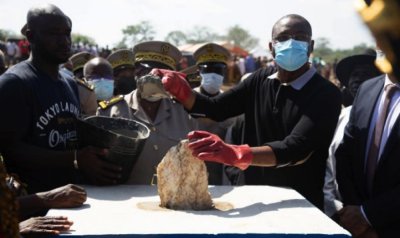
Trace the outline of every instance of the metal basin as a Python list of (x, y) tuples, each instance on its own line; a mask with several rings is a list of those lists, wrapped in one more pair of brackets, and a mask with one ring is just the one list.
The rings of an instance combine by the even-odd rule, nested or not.
[(137, 160), (143, 148), (145, 142), (150, 135), (150, 131), (148, 127), (142, 123), (135, 120), (131, 120), (122, 118), (113, 118), (101, 116), (93, 116), (78, 120), (78, 135), (80, 147), (89, 146), (93, 146), (101, 148), (108, 148), (109, 152), (108, 156), (104, 158), (104, 160), (122, 167), (122, 178), (117, 182), (124, 183), (129, 178), (131, 171)]

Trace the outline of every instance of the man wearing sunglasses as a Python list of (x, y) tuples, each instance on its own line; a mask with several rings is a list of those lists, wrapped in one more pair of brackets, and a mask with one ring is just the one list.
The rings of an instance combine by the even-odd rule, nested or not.
[(323, 194), (322, 190), (329, 145), (333, 135), (341, 108), (341, 97), (338, 88), (318, 74), (315, 69), (311, 67), (308, 61), (309, 56), (313, 49), (312, 30), (310, 24), (303, 16), (292, 14), (283, 17), (276, 22), (272, 30), (272, 41), (268, 44), (277, 66), (277, 72), (273, 74), (272, 69), (261, 69), (250, 75), (248, 79), (226, 92), (213, 98), (209, 98), (192, 91), (184, 79), (184, 75), (180, 73), (162, 70), (153, 70), (153, 74), (161, 76), (165, 88), (192, 113), (204, 113), (208, 117), (218, 121), (244, 113), (245, 120), (243, 145), (232, 145), (225, 143), (217, 136), (211, 133), (203, 131), (195, 131), (188, 134), (190, 140), (189, 147), (198, 158), (207, 161), (212, 161), (235, 166), (244, 170), (246, 184), (283, 186), (287, 186), (296, 190), (321, 210), (323, 209)]

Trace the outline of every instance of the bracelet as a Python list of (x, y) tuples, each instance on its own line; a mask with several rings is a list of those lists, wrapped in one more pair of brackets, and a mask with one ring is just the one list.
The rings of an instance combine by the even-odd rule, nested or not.
[(78, 165), (77, 156), (77, 150), (74, 150), (74, 161), (73, 162), (74, 168), (78, 170), (79, 169)]

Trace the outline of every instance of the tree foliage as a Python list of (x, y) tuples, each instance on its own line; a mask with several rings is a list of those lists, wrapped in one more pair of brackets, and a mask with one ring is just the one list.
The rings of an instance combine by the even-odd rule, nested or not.
[[(176, 46), (179, 46), (186, 43), (197, 44), (195, 43), (213, 42), (222, 40), (226, 40), (235, 44), (248, 51), (253, 49), (259, 44), (259, 39), (252, 36), (249, 32), (238, 25), (234, 25), (228, 29), (226, 33), (221, 35), (214, 32), (213, 30), (206, 26), (195, 26), (191, 31), (183, 32), (179, 30), (175, 30), (168, 33), (164, 40)], [(363, 53), (368, 48), (374, 48), (361, 43), (349, 49), (334, 49), (331, 47), (329, 39), (322, 37), (315, 40), (313, 56), (321, 59), (328, 63), (332, 63), (335, 61), (351, 55)], [(146, 21), (142, 21), (138, 24), (134, 25), (129, 25), (124, 29), (122, 31), (124, 36), (121, 42), (117, 45), (126, 48), (127, 46), (131, 47), (138, 43), (145, 41), (153, 40), (156, 33), (150, 22)]]
[(15, 33), (15, 32), (9, 30), (1, 29), (0, 30), (0, 41), (5, 41), (9, 38), (18, 36)]
[(187, 43), (195, 44), (196, 43), (211, 42), (216, 41), (222, 39), (222, 37), (217, 34), (210, 29), (210, 28), (203, 26), (195, 26), (192, 31), (189, 32), (188, 35)]
[(138, 43), (146, 41), (149, 41), (154, 39), (155, 32), (153, 27), (149, 21), (142, 21), (138, 24), (134, 25), (129, 25), (124, 29), (122, 30), (124, 37), (122, 41), (127, 45), (133, 46)]
[(178, 46), (186, 43), (197, 44), (195, 43), (213, 42), (222, 40), (226, 40), (235, 44), (247, 50), (250, 50), (257, 46), (259, 40), (250, 35), (246, 30), (237, 25), (236, 25), (228, 29), (227, 35), (220, 35), (216, 33), (208, 27), (204, 26), (195, 26), (191, 31), (186, 34), (178, 30), (169, 32), (165, 40), (173, 44)]
[(361, 54), (365, 52), (366, 50), (371, 48), (375, 48), (371, 46), (367, 46), (366, 44), (361, 44), (357, 45), (352, 48), (348, 49), (331, 49), (329, 39), (325, 38), (317, 38), (315, 41), (314, 51), (313, 52), (313, 56), (321, 59), (328, 63), (332, 63), (336, 61), (338, 61), (346, 57), (357, 54)]
[(114, 46), (116, 49), (127, 49), (128, 47), (125, 42), (125, 40), (123, 40), (119, 42)]
[(95, 45), (96, 43), (96, 42), (92, 37), (88, 36), (78, 33), (72, 33), (71, 35), (72, 43), (75, 44), (80, 43), (84, 44)]
[(253, 37), (248, 31), (242, 28), (238, 25), (229, 28), (227, 34), (225, 38), (229, 41), (234, 43), (234, 44), (239, 46), (247, 50), (250, 50), (257, 46), (259, 41), (258, 39)]
[(178, 31), (173, 31), (169, 32), (165, 38), (165, 42), (166, 41), (176, 46), (179, 46), (184, 44), (187, 43), (187, 38), (186, 34), (181, 31), (177, 30)]

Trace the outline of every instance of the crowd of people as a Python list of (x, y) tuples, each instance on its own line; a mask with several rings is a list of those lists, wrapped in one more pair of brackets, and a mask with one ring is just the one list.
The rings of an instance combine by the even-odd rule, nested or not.
[[(92, 116), (129, 119), (139, 121), (148, 127), (151, 133), (124, 184), (155, 184), (156, 167), (168, 150), (183, 139), (189, 139), (189, 147), (197, 158), (206, 162), (210, 185), (268, 185), (289, 187), (300, 193), (309, 201), (356, 237), (396, 237), (400, 231), (398, 209), (400, 205), (398, 184), (400, 124), (398, 119), (400, 112), (400, 87), (398, 75), (382, 72), (374, 63), (378, 54), (367, 53), (342, 59), (335, 68), (335, 73), (341, 84), (341, 89), (331, 82), (309, 61), (314, 47), (312, 26), (304, 17), (294, 14), (283, 16), (273, 26), (269, 47), (273, 60), (254, 59), (250, 54), (246, 59), (235, 58), (228, 50), (216, 43), (206, 43), (192, 54), (196, 65), (177, 72), (182, 55), (178, 48), (168, 42), (156, 41), (142, 42), (129, 49), (99, 51), (97, 46), (71, 45), (71, 19), (55, 6), (50, 4), (31, 8), (27, 15), (27, 22), (22, 31), (29, 46), (29, 58), (16, 61), (10, 55), (14, 44), (10, 41), (10, 51), (0, 57), (5, 72), (0, 72), (0, 107), (7, 113), (1, 116), (0, 131), (0, 238), (36, 235), (55, 234), (69, 230), (73, 223), (66, 217), (46, 217), (47, 209), (77, 207), (85, 202), (87, 195), (83, 188), (74, 184), (113, 185), (121, 183), (122, 167), (102, 159), (109, 155), (109, 149), (80, 144), (77, 121)], [(191, 85), (187, 75), (196, 75), (200, 81), (196, 88)], [(235, 70), (239, 72), (240, 78), (227, 79)], [(230, 87), (222, 88), (227, 82)]]
[(26, 60), (29, 56), (29, 43), (27, 39), (25, 38), (20, 39), (18, 38), (11, 38), (13, 39), (8, 39), (6, 43), (0, 49), (0, 50), (4, 51), (3, 53), (5, 57), (5, 65), (10, 66), (15, 64), (21, 61)]

